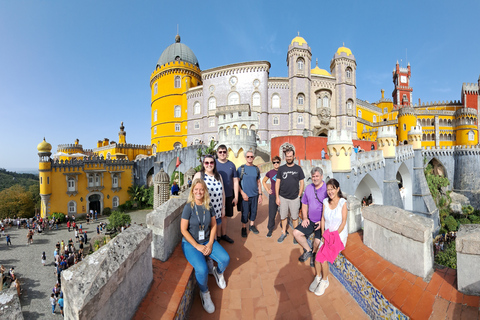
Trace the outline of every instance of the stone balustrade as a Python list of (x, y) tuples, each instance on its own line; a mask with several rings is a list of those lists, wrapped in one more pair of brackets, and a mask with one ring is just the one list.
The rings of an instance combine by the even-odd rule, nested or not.
[(0, 319), (5, 320), (23, 320), (24, 318), (22, 312), (19, 298), (17, 292), (16, 288), (10, 288), (0, 292)]
[(390, 206), (371, 205), (362, 209), (362, 213), (364, 218), (364, 243), (373, 250), (385, 259), (415, 275), (426, 279), (433, 271), (433, 254), (432, 237), (434, 225), (432, 220), (412, 213), (396, 207)]
[(90, 320), (103, 319), (127, 320), (133, 318), (136, 309), (147, 293), (153, 278), (151, 249), (152, 233), (149, 229), (136, 225), (132, 225), (94, 253), (86, 257), (81, 263), (77, 264), (62, 272), (62, 287), (64, 295), (65, 305), (64, 311), (66, 319), (75, 320), (86, 319)]
[(152, 257), (162, 261), (167, 261), (173, 252), (176, 246), (181, 240), (182, 237), (180, 227), (181, 216), (188, 197), (188, 193), (183, 193), (178, 197), (173, 197), (163, 204), (147, 215), (146, 219), (147, 227), (153, 232), (152, 247)]
[(464, 294), (473, 295), (480, 295), (480, 275), (479, 271), (480, 261), (480, 225), (461, 225), (457, 234), (456, 242), (457, 260), (457, 289)]

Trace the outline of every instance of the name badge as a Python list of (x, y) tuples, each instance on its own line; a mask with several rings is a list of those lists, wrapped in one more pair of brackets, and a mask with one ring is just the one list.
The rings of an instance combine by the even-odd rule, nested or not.
[(201, 241), (205, 239), (205, 231), (203, 230), (199, 230), (199, 240)]

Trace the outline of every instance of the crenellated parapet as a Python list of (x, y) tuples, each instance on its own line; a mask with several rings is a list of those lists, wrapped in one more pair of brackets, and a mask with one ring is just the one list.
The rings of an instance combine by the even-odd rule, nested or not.
[(472, 117), (477, 118), (478, 114), (477, 110), (472, 108), (462, 108), (455, 111), (455, 117), (459, 118), (466, 117)]
[(404, 108), (400, 108), (398, 112), (398, 117), (407, 116), (415, 116), (415, 109), (412, 107), (402, 107)]
[[(430, 107), (447, 106), (457, 106), (462, 105), (461, 101), (457, 100), (452, 100), (448, 101), (439, 101), (427, 102), (423, 102), (418, 104), (414, 104), (413, 107), (416, 108)], [(434, 111), (436, 110), (431, 110)]]
[(385, 159), (381, 150), (376, 150), (374, 151), (370, 151), (357, 153), (356, 158), (352, 158), (351, 166), (352, 168), (352, 173), (355, 175), (361, 175), (361, 174), (380, 169), (385, 167)]
[(218, 137), (218, 143), (219, 145), (223, 144), (229, 147), (234, 153), (235, 157), (237, 157), (240, 150), (246, 151), (251, 150), (255, 152), (257, 146), (256, 139), (257, 141), (257, 136), (254, 130), (247, 129), (243, 128), (238, 129), (238, 134), (237, 129), (233, 128), (219, 130)]
[(463, 93), (472, 94), (478, 94), (479, 92), (479, 85), (476, 83), (463, 83), (462, 87), (462, 91)]
[(328, 137), (327, 144), (328, 154), (332, 164), (332, 172), (351, 172), (351, 157), (353, 149), (352, 132), (345, 130), (329, 130), (328, 133)]
[(455, 154), (458, 155), (479, 155), (480, 153), (480, 147), (477, 145), (465, 145), (463, 146), (456, 146), (455, 149)]
[(408, 132), (408, 144), (413, 146), (413, 149), (416, 150), (420, 150), (421, 148), (422, 136), (423, 132), (422, 131), (422, 127), (417, 125), (418, 126), (414, 126), (410, 128), (412, 129)]
[(422, 155), (426, 157), (452, 156), (457, 155), (480, 155), (480, 147), (475, 145), (465, 145), (463, 146), (444, 146), (440, 148), (431, 147), (427, 147), (422, 150)]
[(115, 170), (120, 170), (124, 168), (133, 166), (134, 162), (125, 159), (113, 160), (107, 160), (102, 157), (104, 156), (92, 156), (78, 159), (64, 160), (55, 159), (57, 160), (51, 160), (52, 170), (59, 171), (73, 171), (87, 168), (91, 167), (95, 168), (96, 167), (100, 168), (101, 167), (108, 171)]
[(395, 152), (395, 158), (394, 162), (401, 163), (399, 162), (403, 162), (409, 159), (414, 157), (414, 150), (412, 145), (404, 145), (400, 146), (397, 146)]
[(383, 156), (386, 158), (395, 158), (395, 147), (397, 144), (397, 139), (396, 128), (393, 126), (383, 126), (378, 129), (377, 136), (377, 143), (378, 149), (383, 151)]
[(134, 149), (149, 150), (153, 149), (152, 148), (152, 146), (148, 145), (144, 145), (125, 143), (126, 144), (120, 143), (113, 143), (111, 144), (93, 149), (94, 152), (96, 152), (108, 150), (114, 148)]

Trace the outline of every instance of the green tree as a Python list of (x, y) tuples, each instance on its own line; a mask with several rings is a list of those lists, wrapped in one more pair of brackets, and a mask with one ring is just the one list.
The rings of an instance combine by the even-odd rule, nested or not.
[(120, 212), (116, 210), (112, 212), (112, 214), (108, 217), (110, 227), (118, 230), (119, 229), (123, 226), (130, 224), (131, 220), (131, 218), (129, 214)]
[(26, 190), (25, 187), (19, 185), (15, 185), (11, 187), (0, 192), (0, 218), (4, 218), (17, 216), (22, 217), (33, 217), (34, 215), (35, 203), (33, 199), (32, 193)]
[(455, 240), (447, 244), (443, 251), (439, 252), (435, 257), (435, 262), (441, 265), (454, 269), (456, 269), (457, 265), (456, 246)]
[(424, 171), (425, 176), (431, 193), (433, 197), (437, 204), (438, 204), (440, 193), (441, 188), (445, 187), (449, 185), (449, 179), (443, 176), (435, 175), (433, 171), (433, 166), (430, 164), (428, 164)]
[(143, 186), (140, 186), (134, 185), (129, 187), (127, 191), (131, 198), (131, 201), (137, 204), (137, 207), (141, 208), (145, 207), (148, 203), (149, 199), (149, 190)]
[(211, 140), (208, 146), (209, 147), (200, 147), (197, 151), (197, 159), (199, 160), (200, 164), (199, 166), (195, 167), (195, 169), (197, 172), (201, 170), (202, 165), (201, 164), (204, 156), (206, 155), (210, 155), (214, 156), (215, 154), (215, 148), (218, 142)]
[(445, 220), (445, 225), (449, 231), (456, 231), (458, 226), (458, 222), (455, 220), (453, 216), (449, 215)]

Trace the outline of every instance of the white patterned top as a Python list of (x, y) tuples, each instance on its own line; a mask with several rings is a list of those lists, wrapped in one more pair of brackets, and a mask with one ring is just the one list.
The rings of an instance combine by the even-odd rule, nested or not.
[[(325, 231), (328, 229), (330, 232), (337, 231), (340, 226), (342, 222), (342, 210), (343, 206), (346, 202), (346, 199), (340, 198), (336, 208), (332, 210), (329, 206), (328, 202), (329, 198), (328, 197), (323, 200), (324, 211), (325, 223)], [(345, 225), (342, 231), (339, 235), (342, 242), (345, 247), (347, 240), (348, 234), (347, 225)]]
[(204, 178), (204, 180), (207, 186), (211, 202), (212, 207), (213, 206), (215, 213), (217, 219), (221, 218), (223, 203), (223, 187), (221, 181), (216, 180), (214, 176), (210, 176), (205, 173)]

